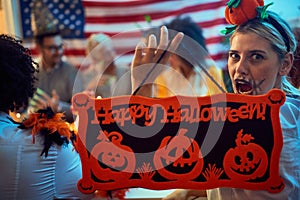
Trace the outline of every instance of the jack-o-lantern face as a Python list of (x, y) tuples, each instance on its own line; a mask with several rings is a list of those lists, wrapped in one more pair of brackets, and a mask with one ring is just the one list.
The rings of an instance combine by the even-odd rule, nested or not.
[(114, 169), (120, 171), (124, 170), (127, 166), (128, 165), (128, 161), (126, 157), (119, 151), (115, 152), (111, 151), (111, 149), (107, 150), (109, 151), (104, 152), (99, 155), (98, 159), (100, 163), (104, 163), (105, 165)]
[(174, 136), (173, 138), (169, 136), (164, 138), (159, 148), (154, 155), (154, 164), (157, 170), (160, 174), (166, 178), (174, 180), (175, 179), (186, 180), (190, 180), (195, 178), (201, 173), (203, 166), (203, 160), (201, 152), (197, 143), (192, 139), (184, 136), (187, 130), (182, 128), (179, 132), (178, 136)]
[(125, 179), (130, 177), (134, 171), (135, 167), (135, 156), (131, 148), (130, 148), (119, 143), (122, 141), (122, 135), (117, 132), (112, 132), (108, 134), (106, 131), (100, 131), (100, 134), (98, 138), (101, 141), (95, 145), (91, 152), (91, 158), (90, 158), (92, 166), (92, 171), (96, 177), (102, 180)]
[(254, 143), (248, 143), (252, 138), (250, 134), (245, 134), (247, 139), (243, 140), (242, 131), (244, 130), (240, 130), (236, 141), (237, 147), (230, 149), (225, 155), (223, 162), (224, 169), (226, 174), (232, 179), (236, 179), (244, 181), (255, 179), (264, 175), (267, 169), (268, 165), (268, 158), (266, 153), (264, 149), (260, 146)]

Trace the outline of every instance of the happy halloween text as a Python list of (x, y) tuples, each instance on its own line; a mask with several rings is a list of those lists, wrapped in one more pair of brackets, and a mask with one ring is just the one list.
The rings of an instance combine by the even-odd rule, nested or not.
[[(107, 124), (116, 123), (120, 125), (120, 126), (124, 126), (126, 121), (131, 121), (134, 125), (137, 120), (142, 118), (145, 119), (144, 126), (150, 126), (154, 124), (156, 120), (160, 120), (160, 123), (176, 123), (183, 122), (192, 123), (203, 122), (207, 122), (211, 120), (216, 121), (229, 121), (234, 123), (239, 121), (241, 119), (256, 119), (265, 120), (266, 108), (267, 105), (264, 103), (250, 103), (242, 105), (237, 108), (218, 106), (177, 106), (179, 107), (170, 106), (167, 108), (157, 104), (151, 106), (141, 105), (127, 105), (121, 108), (117, 109), (113, 109), (110, 107), (100, 107), (102, 112), (97, 112), (95, 117), (99, 120), (93, 120), (94, 122), (97, 121), (103, 124)], [(162, 111), (164, 112), (158, 112), (158, 110)]]

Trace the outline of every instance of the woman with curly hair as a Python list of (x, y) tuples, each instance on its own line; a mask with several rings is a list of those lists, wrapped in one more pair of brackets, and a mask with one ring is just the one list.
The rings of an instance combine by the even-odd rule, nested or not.
[[(26, 109), (29, 99), (32, 98), (36, 89), (35, 84), (37, 80), (35, 75), (38, 70), (38, 66), (33, 60), (28, 49), (24, 48), (19, 40), (7, 35), (0, 35), (0, 119), (0, 161), (1, 165), (0, 176), (0, 199), (27, 199), (34, 200), (63, 198), (78, 199), (90, 199), (94, 196), (81, 194), (77, 189), (77, 183), (81, 176), (81, 168), (80, 157), (70, 142), (69, 144), (70, 132), (67, 127), (60, 127), (63, 132), (68, 134), (63, 136), (57, 131), (50, 132), (47, 128), (40, 127), (38, 122), (41, 117), (46, 116), (43, 112), (34, 114), (28, 116), (33, 116), (22, 124), (15, 123), (9, 116), (9, 111), (15, 111), (22, 108)], [(54, 114), (53, 112), (46, 110), (49, 124), (54, 121), (58, 125), (66, 124), (60, 115)], [(40, 131), (35, 132), (30, 128), (35, 126)]]

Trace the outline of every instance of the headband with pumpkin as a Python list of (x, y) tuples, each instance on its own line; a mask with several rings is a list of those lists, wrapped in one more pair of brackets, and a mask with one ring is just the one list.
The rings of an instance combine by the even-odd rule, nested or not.
[(235, 30), (236, 26), (240, 25), (246, 22), (255, 18), (258, 18), (262, 20), (266, 19), (269, 16), (266, 12), (267, 7), (273, 4), (274, 3), (270, 3), (265, 6), (264, 5), (264, 0), (230, 0), (230, 1), (226, 3), (225, 14), (225, 18), (228, 23), (234, 25), (234, 26), (224, 28), (227, 30), (224, 30), (220, 31), (224, 34), (228, 34)]
[(226, 34), (228, 34), (235, 30), (235, 28), (239, 25), (243, 24), (250, 20), (257, 18), (263, 21), (273, 25), (279, 32), (281, 35), (284, 41), (287, 48), (287, 51), (290, 51), (290, 47), (287, 33), (286, 32), (282, 26), (274, 19), (268, 15), (267, 10), (268, 7), (274, 3), (270, 3), (266, 5), (264, 5), (264, 0), (230, 0), (230, 1), (226, 3), (225, 14), (225, 18), (228, 23), (233, 25), (235, 26), (230, 27), (226, 27), (225, 30), (222, 30), (221, 33)]

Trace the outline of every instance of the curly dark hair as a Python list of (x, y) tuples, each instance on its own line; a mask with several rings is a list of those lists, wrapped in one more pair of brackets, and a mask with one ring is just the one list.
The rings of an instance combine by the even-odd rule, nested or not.
[[(206, 46), (206, 42), (205, 37), (204, 37), (202, 28), (189, 16), (179, 15), (168, 23), (165, 24), (169, 31), (170, 38), (172, 38), (179, 32), (180, 32), (184, 33), (184, 37), (177, 49), (176, 51), (181, 59), (181, 60), (185, 62), (187, 66), (194, 67), (192, 66), (197, 66), (197, 62), (194, 62), (195, 58), (199, 61), (205, 60), (205, 55), (208, 54), (208, 50)], [(200, 49), (204, 52), (199, 51), (201, 46), (202, 48)]]
[(185, 33), (183, 34), (187, 36), (188, 36), (192, 39), (199, 44), (207, 51), (206, 42), (206, 41), (203, 35), (203, 31), (201, 27), (189, 16), (186, 16), (180, 15), (178, 16), (168, 23), (166, 25), (168, 29), (176, 31), (177, 32), (172, 33), (171, 31), (171, 38), (172, 38), (179, 32)]
[(22, 41), (11, 36), (2, 34), (0, 36), (0, 92), (0, 110), (5, 112), (18, 110), (21, 108), (27, 108), (29, 99), (31, 99), (36, 89), (35, 83), (37, 80), (34, 73), (38, 72), (38, 64), (32, 59), (30, 50), (22, 45)]

